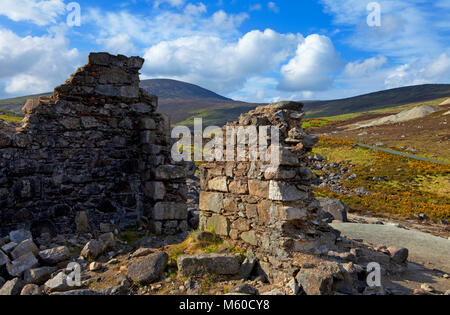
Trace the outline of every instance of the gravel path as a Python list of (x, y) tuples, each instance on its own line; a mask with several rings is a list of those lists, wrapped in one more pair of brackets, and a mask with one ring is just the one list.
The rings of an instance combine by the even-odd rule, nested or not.
[(373, 244), (380, 244), (390, 246), (404, 247), (409, 249), (409, 261), (425, 266), (428, 268), (435, 268), (450, 273), (450, 240), (413, 230), (407, 230), (393, 226), (381, 225), (360, 224), (348, 223), (330, 224), (336, 229), (342, 232), (343, 236), (346, 236), (352, 239), (360, 239)]

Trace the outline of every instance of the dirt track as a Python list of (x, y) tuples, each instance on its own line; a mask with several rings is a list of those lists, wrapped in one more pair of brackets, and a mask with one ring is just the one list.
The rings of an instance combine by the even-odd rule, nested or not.
[(388, 246), (404, 247), (409, 249), (409, 261), (426, 267), (430, 269), (437, 269), (450, 274), (450, 240), (413, 230), (402, 229), (394, 226), (365, 224), (343, 223), (331, 224), (336, 229), (342, 232), (343, 235), (353, 239), (362, 239), (373, 244), (382, 244)]

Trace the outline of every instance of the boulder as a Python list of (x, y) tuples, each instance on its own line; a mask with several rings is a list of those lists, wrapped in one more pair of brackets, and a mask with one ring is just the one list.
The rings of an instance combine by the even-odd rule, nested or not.
[(133, 258), (137, 258), (147, 256), (154, 253), (154, 250), (149, 248), (139, 248), (133, 253), (131, 257)]
[(347, 206), (339, 200), (337, 199), (325, 198), (319, 200), (320, 206), (321, 206), (323, 211), (333, 216), (334, 220), (344, 222), (348, 222), (347, 215)]
[(138, 282), (142, 284), (149, 284), (159, 279), (163, 274), (168, 262), (168, 255), (164, 252), (152, 254), (137, 262), (131, 264), (128, 268), (128, 274), (129, 278), (135, 282)]
[(10, 260), (8, 256), (2, 251), (0, 249), (0, 267), (1, 267), (7, 264)]
[(32, 239), (32, 235), (30, 231), (21, 229), (21, 230), (12, 231), (9, 233), (9, 237), (10, 241), (18, 244), (27, 239)]
[(10, 242), (6, 244), (1, 247), (1, 249), (4, 253), (8, 254), (11, 253), (18, 244), (14, 242)]
[(40, 285), (43, 284), (51, 278), (51, 274), (55, 272), (58, 269), (55, 267), (43, 267), (39, 268), (31, 269), (24, 272), (24, 279), (25, 283), (30, 284), (36, 284)]
[(64, 272), (60, 272), (53, 278), (47, 281), (44, 286), (46, 292), (63, 292), (71, 290), (75, 288), (74, 286), (70, 285), (69, 285), (67, 277), (65, 273)]
[(27, 239), (23, 241), (18, 245), (17, 245), (11, 253), (12, 258), (15, 259), (19, 258), (19, 257), (31, 252), (35, 256), (39, 253), (39, 249), (31, 239)]
[(392, 259), (395, 263), (402, 264), (406, 262), (408, 258), (409, 254), (409, 250), (406, 248), (390, 247), (386, 250), (388, 250), (390, 254)]
[(39, 253), (39, 258), (46, 264), (51, 265), (55, 265), (70, 258), (70, 253), (69, 249), (65, 246), (61, 246), (50, 249), (44, 250), (40, 252)]
[(251, 257), (247, 257), (240, 267), (240, 273), (239, 271), (240, 276), (243, 280), (247, 280), (250, 276), (256, 264), (256, 258)]
[(38, 296), (43, 294), (42, 290), (41, 289), (38, 285), (32, 284), (28, 284), (24, 286), (20, 294), (20, 295), (31, 296)]
[(9, 263), (7, 263), (6, 267), (9, 274), (13, 277), (21, 277), (24, 272), (37, 266), (38, 266), (38, 261), (34, 255), (34, 254), (30, 252), (26, 254)]
[(239, 274), (242, 260), (241, 256), (237, 254), (201, 254), (199, 255), (188, 255), (180, 256), (177, 261), (179, 271), (181, 275), (186, 277), (195, 276), (206, 274), (221, 275), (235, 275)]
[(306, 269), (308, 268), (302, 268), (296, 277), (299, 284), (300, 284), (307, 295), (327, 295), (335, 292), (336, 282), (344, 280), (343, 273), (343, 269), (339, 264), (332, 262), (326, 262), (316, 268)]
[(82, 250), (81, 252), (81, 256), (88, 258), (95, 259), (100, 256), (104, 252), (105, 248), (105, 246), (103, 242), (98, 240), (90, 240), (85, 246)]
[(23, 287), (23, 283), (19, 278), (15, 278), (11, 280), (6, 282), (0, 290), (0, 296), (9, 295), (19, 295)]
[(95, 262), (91, 262), (93, 263), (89, 264), (89, 271), (95, 272), (100, 270), (104, 267), (103, 266), (101, 263)]

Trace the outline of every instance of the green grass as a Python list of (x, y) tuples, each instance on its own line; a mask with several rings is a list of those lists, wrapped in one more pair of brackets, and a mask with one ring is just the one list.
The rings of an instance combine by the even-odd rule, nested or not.
[(359, 148), (353, 148), (350, 146), (328, 147), (322, 146), (318, 146), (313, 149), (313, 154), (318, 154), (324, 157), (328, 160), (334, 162), (340, 163), (345, 161), (349, 161), (353, 164), (366, 166), (372, 164), (375, 158), (375, 152), (370, 150), (358, 147)]
[(349, 114), (346, 114), (334, 116), (315, 118), (307, 118), (303, 123), (303, 128), (309, 130), (319, 128), (326, 126), (332, 125), (336, 123), (361, 116), (364, 113), (353, 113)]

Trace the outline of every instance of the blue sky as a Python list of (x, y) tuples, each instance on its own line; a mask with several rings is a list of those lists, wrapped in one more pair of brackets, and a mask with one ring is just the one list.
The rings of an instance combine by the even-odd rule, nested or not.
[(193, 1), (187, 0), (79, 1), (81, 25), (69, 25), (76, 10), (67, 7), (71, 1), (57, 0), (1, 0), (0, 11), (0, 98), (50, 91), (65, 80), (77, 67), (85, 64), (89, 51), (100, 51), (142, 56), (146, 59), (141, 78), (173, 78), (196, 84), (233, 98), (253, 102), (268, 102), (283, 99), (324, 99), (341, 98), (396, 87), (427, 83), (450, 83), (450, 0), (381, 0), (376, 2), (361, 0), (289, 0), (260, 1), (234, 0)]

